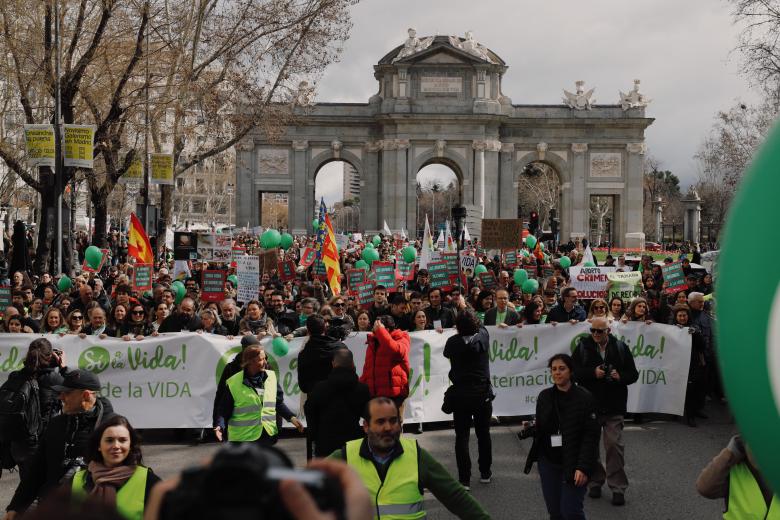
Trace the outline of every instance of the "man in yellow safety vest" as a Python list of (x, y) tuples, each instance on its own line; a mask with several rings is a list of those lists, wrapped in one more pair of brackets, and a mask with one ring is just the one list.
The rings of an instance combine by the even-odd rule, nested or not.
[(423, 505), (423, 489), (429, 489), (438, 500), (452, 513), (462, 519), (485, 520), (491, 517), (459, 482), (449, 474), (446, 469), (414, 440), (401, 437), (402, 421), (395, 403), (387, 397), (376, 397), (367, 404), (363, 419), (364, 438), (350, 441), (341, 449), (335, 451), (330, 457), (344, 460), (355, 469), (368, 490), (373, 502), (376, 520), (409, 520), (426, 517)]

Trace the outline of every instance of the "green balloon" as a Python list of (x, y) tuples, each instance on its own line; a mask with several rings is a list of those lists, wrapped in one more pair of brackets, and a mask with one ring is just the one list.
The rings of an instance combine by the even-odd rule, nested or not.
[(174, 292), (175, 296), (175, 302), (178, 306), (186, 295), (186, 287), (181, 281), (177, 280), (171, 284), (171, 288)]
[(277, 230), (273, 229), (269, 229), (261, 235), (261, 246), (265, 249), (270, 249), (278, 247), (281, 241), (281, 235)]
[(563, 269), (567, 269), (571, 266), (571, 260), (568, 256), (564, 256), (559, 259), (559, 263), (560, 265)]
[(234, 285), (232, 286), (237, 287), (237, 276), (235, 275), (230, 275), (228, 276), (227, 277), (227, 281), (229, 281)]
[(530, 249), (534, 249), (537, 243), (537, 241), (536, 237), (532, 235), (528, 235), (525, 239), (526, 244)]
[(529, 255), (529, 254), (528, 250), (522, 248), (521, 253), (524, 257), (528, 257)]
[(369, 249), (374, 249), (374, 247), (373, 243), (369, 242), (368, 242), (365, 247)]
[(60, 292), (64, 292), (68, 290), (72, 287), (72, 280), (66, 275), (62, 275), (62, 276), (59, 280), (57, 286)]
[(415, 248), (411, 246), (405, 246), (402, 251), (402, 255), (405, 262), (410, 264), (414, 262), (416, 258), (417, 254)]
[(528, 278), (528, 272), (524, 269), (515, 269), (513, 276), (514, 281), (516, 285), (522, 285)]
[(543, 242), (538, 244), (540, 245), (539, 246), (541, 251), (545, 251), (545, 247)]
[(381, 237), (378, 235), (374, 235), (372, 238), (372, 242), (375, 247), (378, 246), (381, 242)]
[(316, 233), (319, 229), (319, 220), (315, 218), (312, 222), (312, 227), (314, 232)]
[(279, 336), (272, 340), (272, 348), (275, 355), (282, 357), (286, 355), (289, 351), (289, 345), (287, 341), (283, 337)]
[(354, 268), (368, 270), (369, 266), (367, 262), (363, 260), (359, 260), (354, 264)]
[(526, 294), (533, 294), (537, 293), (539, 286), (538, 281), (534, 279), (528, 279), (523, 282), (522, 287), (522, 292)]
[(379, 253), (376, 249), (372, 248), (365, 248), (362, 254), (362, 259), (370, 265), (375, 261), (379, 261)]
[(591, 262), (586, 262), (582, 265), (585, 267), (596, 267), (595, 263)]
[(477, 275), (481, 273), (487, 272), (488, 269), (487, 268), (484, 264), (479, 264), (475, 267), (474, 272), (474, 274)]
[(287, 250), (291, 248), (293, 244), (293, 236), (288, 233), (282, 233), (280, 239), (280, 245), (282, 249)]
[(97, 269), (99, 267), (103, 257), (103, 252), (97, 247), (91, 244), (85, 251), (85, 260), (88, 266), (93, 269)]

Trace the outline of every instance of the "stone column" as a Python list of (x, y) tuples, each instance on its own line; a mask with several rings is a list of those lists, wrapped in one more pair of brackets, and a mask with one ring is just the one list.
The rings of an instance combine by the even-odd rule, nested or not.
[(684, 239), (694, 244), (698, 244), (700, 241), (701, 204), (701, 200), (698, 194), (695, 190), (691, 190), (685, 199), (681, 201), (685, 210), (683, 222), (684, 226)]
[(475, 140), (471, 143), (475, 154), (475, 163), (476, 167), (475, 176), (474, 204), (479, 206), (481, 217), (484, 218), (485, 214), (485, 150), (488, 143), (484, 140)]
[(388, 220), (388, 226), (395, 232), (406, 226), (407, 212), (408, 205), (410, 204), (409, 195), (410, 184), (408, 178), (410, 141), (407, 139), (397, 139), (395, 156), (396, 158), (396, 178), (394, 183), (395, 211)]
[(500, 150), (498, 192), (499, 202), (499, 218), (517, 218), (517, 208), (518, 192), (517, 185), (514, 178), (513, 161), (515, 147), (514, 143), (503, 143)]
[(310, 231), (313, 214), (308, 216), (312, 211), (313, 204), (309, 204), (307, 174), (307, 163), (308, 141), (304, 140), (294, 140), (292, 143), (293, 155), (293, 174), (292, 187), (291, 191), (288, 195), (288, 224), (291, 229), (293, 234), (306, 234)]
[[(587, 159), (588, 143), (575, 143), (571, 144), (572, 156), (571, 179), (570, 195), (568, 198), (564, 196), (564, 200), (569, 200), (571, 204), (572, 209), (569, 215), (571, 219), (564, 228), (569, 230), (569, 236), (575, 243), (578, 237), (581, 240), (587, 237), (589, 219), (588, 214), (589, 201), (586, 197), (585, 183), (588, 174), (587, 163)], [(563, 235), (561, 241), (568, 240)]]
[(626, 198), (625, 211), (622, 228), (625, 232), (625, 241), (621, 247), (643, 249), (645, 238), (643, 230), (643, 157), (647, 148), (644, 142), (637, 143), (627, 143), (626, 148), (628, 157), (626, 183), (623, 194)]
[(377, 229), (381, 227), (379, 220), (379, 214), (382, 209), (382, 205), (380, 195), (380, 152), (383, 146), (383, 140), (367, 142), (364, 148), (366, 152), (363, 163), (365, 169), (365, 173), (361, 172), (360, 191), (360, 221), (362, 229)]
[(655, 241), (659, 243), (663, 243), (663, 202), (660, 196), (655, 200)]
[(253, 139), (245, 138), (236, 145), (236, 192), (235, 223), (237, 227), (243, 227), (249, 222), (249, 227), (259, 225), (258, 194), (254, 184), (254, 180), (256, 176), (255, 147)]

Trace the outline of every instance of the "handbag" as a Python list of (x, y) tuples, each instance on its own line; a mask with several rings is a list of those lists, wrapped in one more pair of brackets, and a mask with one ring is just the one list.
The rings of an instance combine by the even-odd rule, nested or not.
[(454, 410), (457, 399), (456, 393), (456, 389), (454, 385), (450, 385), (445, 391), (441, 408), (442, 412), (446, 414), (452, 414)]

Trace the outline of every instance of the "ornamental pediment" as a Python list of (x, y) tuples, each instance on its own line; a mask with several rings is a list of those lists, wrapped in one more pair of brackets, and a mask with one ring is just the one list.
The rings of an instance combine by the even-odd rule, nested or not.
[(441, 50), (413, 61), (420, 64), (446, 64), (461, 65), (474, 63), (476, 61), (471, 58), (466, 58), (461, 56), (457, 56), (450, 52)]

